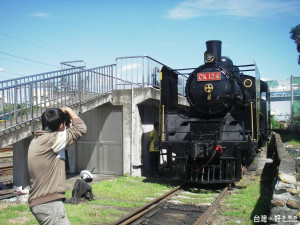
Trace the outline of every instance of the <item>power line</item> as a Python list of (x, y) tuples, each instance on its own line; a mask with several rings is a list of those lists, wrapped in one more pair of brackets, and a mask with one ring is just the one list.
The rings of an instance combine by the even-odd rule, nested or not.
[(40, 69), (46, 70), (47, 69), (43, 68), (37, 66), (31, 65), (24, 63), (23, 63), (16, 61), (4, 58), (0, 57), (0, 59), (5, 60), (16, 63), (28, 66), (33, 67)]
[(26, 43), (34, 46), (45, 50), (60, 55), (73, 59), (76, 59), (74, 58), (59, 52), (52, 50), (48, 48), (46, 48), (42, 46), (38, 45), (28, 41), (20, 39), (21, 38), (14, 37), (10, 35), (0, 32), (0, 35), (8, 37), (12, 39), (18, 40), (19, 41), (24, 42)]
[[(50, 49), (36, 44), (19, 38), (6, 34), (2, 32), (0, 32), (0, 35), (5, 36), (12, 39), (17, 40), (21, 42), (27, 43), (28, 44), (42, 49), (59, 55), (67, 57), (71, 59), (76, 60), (76, 59), (63, 53), (56, 51)], [(96, 66), (92, 64), (87, 62), (85, 63), (93, 66)]]
[(0, 53), (6, 55), (17, 58), (33, 62), (49, 66), (53, 67), (60, 68), (60, 67), (53, 65), (41, 62), (34, 60), (29, 59), (22, 57), (18, 56), (3, 52), (0, 51)]
[[(0, 32), (0, 35), (5, 36), (9, 38), (17, 40), (28, 44), (42, 49), (48, 51), (49, 51), (56, 54), (67, 57), (71, 59), (76, 60), (76, 58), (74, 58), (63, 53), (49, 49), (31, 42), (15, 37), (4, 33), (2, 32)], [(87, 62), (85, 63), (93, 66), (96, 66), (92, 64)]]
[(10, 72), (4, 71), (0, 71), (0, 75), (2, 73), (6, 73), (20, 76), (20, 74), (18, 74)]

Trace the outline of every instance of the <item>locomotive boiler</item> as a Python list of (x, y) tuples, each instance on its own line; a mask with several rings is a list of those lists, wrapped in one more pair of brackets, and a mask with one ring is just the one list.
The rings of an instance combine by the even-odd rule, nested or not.
[(204, 64), (195, 69), (187, 75), (185, 86), (185, 96), (188, 102), (189, 107), (179, 107), (178, 100), (178, 86), (184, 84), (177, 81), (181, 75), (178, 71), (164, 66), (161, 71), (161, 139), (156, 146), (166, 154), (170, 177), (198, 183), (231, 183), (240, 179), (242, 175), (242, 166), (248, 166), (261, 145), (268, 139), (270, 132), (269, 110), (270, 96), (267, 84), (260, 79), (259, 73), (255, 64), (240, 66), (235, 66), (230, 58), (221, 56), (221, 47), (222, 41), (206, 41), (207, 50), (204, 54)]

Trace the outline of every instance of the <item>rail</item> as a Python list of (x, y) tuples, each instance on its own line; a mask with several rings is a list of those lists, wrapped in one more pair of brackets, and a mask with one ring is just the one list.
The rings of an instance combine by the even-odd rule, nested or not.
[(81, 66), (80, 67), (76, 67), (60, 70), (43, 73), (34, 75), (25, 76), (13, 79), (6, 80), (2, 81), (0, 81), (0, 88), (10, 87), (11, 86), (15, 85), (29, 82), (42, 79), (53, 77), (65, 74), (73, 73), (74, 72), (81, 71), (85, 69), (85, 67)]
[[(158, 88), (160, 85), (160, 72), (163, 66), (167, 66), (166, 65), (148, 56), (134, 56), (130, 57), (120, 57), (116, 59), (116, 67), (118, 79), (116, 83), (119, 89), (122, 88), (124, 89), (133, 87), (132, 86), (140, 87), (152, 86)], [(185, 91), (185, 85), (187, 77), (184, 74), (178, 73), (178, 95), (184, 95)], [(131, 81), (130, 83), (126, 83), (127, 79)]]
[(218, 206), (219, 203), (224, 197), (228, 191), (229, 189), (229, 187), (225, 187), (218, 197), (217, 198), (210, 207), (206, 210), (204, 214), (199, 218), (198, 219), (193, 225), (202, 225), (206, 224), (207, 220), (209, 217)]
[(7, 82), (1, 82), (7, 85), (6, 87), (0, 88), (0, 94), (1, 98), (0, 105), (0, 118), (2, 122), (0, 123), (1, 131), (5, 131), (19, 125), (25, 124), (29, 122), (33, 124), (34, 120), (40, 117), (45, 109), (51, 107), (61, 107), (66, 105), (70, 106), (79, 104), (83, 101), (93, 98), (103, 93), (111, 91), (113, 87), (113, 69), (116, 65), (110, 65), (91, 69), (79, 70), (63, 70), (63, 72), (57, 72), (49, 73), (44, 77), (39, 75), (28, 77), (20, 83), (16, 82), (21, 80), (21, 78), (17, 79), (14, 85)]
[(113, 223), (111, 224), (114, 225), (125, 225), (129, 224), (133, 222), (153, 209), (159, 205), (180, 190), (185, 184), (184, 183), (172, 189), (166, 193), (147, 204), (127, 215), (126, 215)]

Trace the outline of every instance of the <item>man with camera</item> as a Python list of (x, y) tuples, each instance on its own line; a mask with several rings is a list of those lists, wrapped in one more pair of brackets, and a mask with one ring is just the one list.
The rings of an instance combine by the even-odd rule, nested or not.
[[(70, 107), (64, 107), (61, 109), (55, 108), (47, 109), (42, 115), (42, 130), (38, 130), (35, 134), (33, 139), (30, 144), (28, 152), (28, 168), (31, 187), (28, 200), (30, 209), (33, 214), (39, 223), (40, 224), (70, 224), (70, 223), (67, 217), (63, 203), (65, 199), (65, 185), (66, 181), (65, 164), (65, 151), (66, 147), (85, 134), (87, 129), (85, 124)], [(69, 116), (71, 123), (67, 128), (66, 124)]]

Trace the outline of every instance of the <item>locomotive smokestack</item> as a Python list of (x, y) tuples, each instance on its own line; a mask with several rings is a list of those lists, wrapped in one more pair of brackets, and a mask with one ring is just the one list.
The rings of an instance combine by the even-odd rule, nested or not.
[[(214, 59), (215, 60), (211, 61), (219, 64), (221, 63), (221, 48), (222, 42), (218, 40), (211, 40), (206, 42), (207, 52), (211, 53), (214, 55)], [(206, 59), (205, 60), (209, 62), (211, 62)]]

